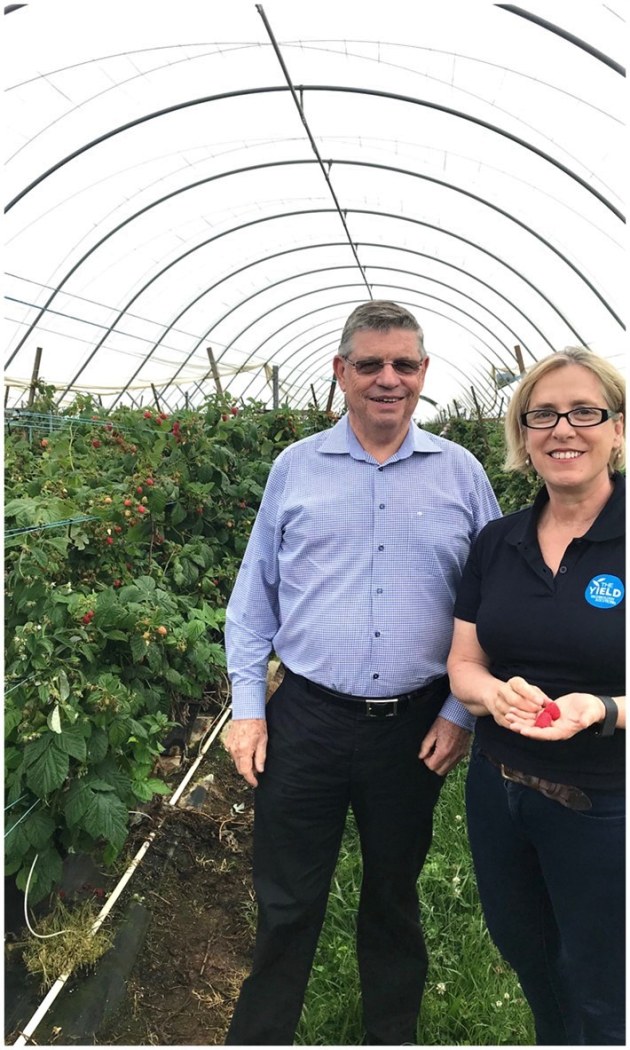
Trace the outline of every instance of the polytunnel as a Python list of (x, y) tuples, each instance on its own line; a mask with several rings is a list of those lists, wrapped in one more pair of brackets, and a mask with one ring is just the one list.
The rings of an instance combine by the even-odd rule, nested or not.
[(217, 386), (237, 399), (342, 409), (341, 395), (331, 384), (331, 363), (345, 318), (356, 304), (371, 298), (396, 300), (415, 312), (423, 327), (432, 367), (417, 415), (428, 420), (453, 405), (499, 415), (514, 378), (530, 363), (567, 345), (585, 344), (619, 364), (625, 347), (622, 294), (625, 267), (622, 192), (624, 169), (624, 9), (619, 2), (528, 0), (527, 6), (485, 2), (292, 3), (287, 0), (204, 2), (36, 0), (5, 6), (6, 121), (5, 220), (6, 297), (5, 408), (22, 405), (35, 374), (54, 386), (59, 407), (81, 392), (91, 392), (106, 407), (147, 404), (157, 395), (169, 410), (198, 404)]

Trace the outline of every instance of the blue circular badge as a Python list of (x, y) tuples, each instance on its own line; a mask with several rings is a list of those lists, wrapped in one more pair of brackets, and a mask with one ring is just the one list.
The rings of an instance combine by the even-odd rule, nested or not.
[(618, 577), (610, 574), (602, 574), (591, 579), (586, 588), (585, 597), (588, 603), (599, 609), (607, 609), (615, 607), (623, 600), (625, 592), (624, 585)]

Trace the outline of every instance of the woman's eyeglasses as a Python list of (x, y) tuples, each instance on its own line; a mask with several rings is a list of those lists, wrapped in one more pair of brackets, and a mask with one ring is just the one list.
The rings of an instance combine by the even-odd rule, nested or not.
[(524, 426), (533, 429), (552, 429), (557, 425), (560, 419), (565, 418), (573, 427), (589, 427), (596, 426), (617, 415), (609, 410), (600, 408), (581, 406), (565, 412), (559, 412), (545, 408), (533, 410), (521, 414), (520, 419)]
[(379, 358), (366, 358), (353, 361), (349, 358), (345, 356), (344, 362), (352, 366), (359, 375), (375, 375), (381, 371), (387, 364), (391, 364), (396, 374), (409, 376), (418, 373), (423, 366), (424, 360), (420, 360), (404, 358), (395, 359), (390, 361)]

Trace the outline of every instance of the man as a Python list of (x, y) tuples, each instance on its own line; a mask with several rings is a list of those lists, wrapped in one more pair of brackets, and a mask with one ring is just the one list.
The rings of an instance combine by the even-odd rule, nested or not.
[[(357, 925), (357, 947), (367, 1043), (392, 1045), (415, 1041), (418, 1014), (427, 971), (427, 956), (418, 914), (417, 880), (431, 842), (433, 810), (445, 775), (467, 752), (472, 719), (450, 694), (444, 666), (450, 645), (454, 596), (470, 546), (481, 527), (501, 512), (480, 463), (459, 445), (423, 432), (411, 422), (429, 365), (419, 324), (408, 311), (391, 302), (371, 301), (356, 308), (346, 322), (333, 368), (349, 411), (333, 428), (295, 443), (275, 460), (227, 611), (226, 641), (234, 711), (226, 743), (238, 770), (255, 789), (254, 882), (258, 903), (258, 927), (252, 972), (243, 985), (226, 1041), (230, 1045), (290, 1045), (294, 1038), (349, 806), (353, 809), (361, 840), (363, 878)], [(265, 709), (265, 671), (272, 648), (285, 665), (285, 678)]]

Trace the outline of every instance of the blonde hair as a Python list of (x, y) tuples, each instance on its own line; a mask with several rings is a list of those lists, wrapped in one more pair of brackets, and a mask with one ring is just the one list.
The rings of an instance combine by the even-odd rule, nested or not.
[[(505, 419), (505, 432), (507, 451), (504, 470), (528, 473), (530, 466), (525, 440), (525, 430), (520, 420), (521, 415), (528, 410), (533, 389), (536, 383), (549, 372), (568, 365), (580, 365), (593, 373), (602, 385), (607, 407), (614, 415), (623, 414), (625, 420), (625, 380), (622, 374), (608, 361), (585, 347), (566, 347), (561, 351), (554, 353), (539, 361), (526, 372), (516, 389), (509, 404)], [(622, 435), (621, 446), (612, 450), (609, 462), (610, 473), (625, 466), (625, 439)]]

